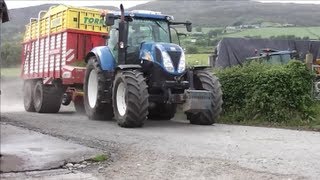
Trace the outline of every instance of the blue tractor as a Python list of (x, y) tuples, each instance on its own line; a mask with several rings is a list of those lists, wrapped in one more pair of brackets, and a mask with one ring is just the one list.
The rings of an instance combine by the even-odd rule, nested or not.
[(107, 26), (110, 26), (110, 31), (107, 46), (96, 47), (86, 56), (85, 61), (87, 63), (84, 86), (84, 104), (86, 113), (89, 119), (105, 119), (107, 120), (116, 119), (119, 126), (124, 127), (141, 127), (146, 119), (170, 120), (174, 116), (179, 105), (186, 115), (191, 124), (208, 125), (215, 123), (222, 109), (222, 95), (221, 86), (217, 78), (208, 69), (208, 67), (186, 67), (185, 55), (183, 49), (178, 45), (172, 43), (174, 35), (178, 35), (177, 31), (172, 27), (176, 25), (186, 25), (187, 31), (191, 31), (191, 22), (174, 22), (172, 17), (155, 12), (147, 11), (139, 11), (125, 12), (121, 4), (119, 12), (106, 14), (104, 18)]

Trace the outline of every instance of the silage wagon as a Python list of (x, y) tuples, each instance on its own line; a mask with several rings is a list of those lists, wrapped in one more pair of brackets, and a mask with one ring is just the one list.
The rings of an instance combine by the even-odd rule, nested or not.
[(108, 35), (108, 28), (104, 26), (103, 19), (100, 17), (101, 13), (99, 9), (85, 8), (78, 8), (62, 5), (52, 7), (46, 11), (40, 11), (37, 18), (31, 18), (29, 24), (27, 25), (22, 45), (23, 46), (22, 55), (21, 76), (24, 81), (23, 91), (24, 93), (24, 106), (26, 111), (45, 113), (53, 113), (59, 111), (61, 104), (68, 105), (73, 100), (75, 104), (76, 110), (83, 111), (82, 93), (83, 79), (85, 71), (84, 62), (85, 57), (93, 47), (105, 45), (105, 39)]

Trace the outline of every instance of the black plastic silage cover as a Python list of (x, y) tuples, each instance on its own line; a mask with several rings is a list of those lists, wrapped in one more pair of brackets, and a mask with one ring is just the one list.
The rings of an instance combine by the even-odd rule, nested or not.
[(282, 40), (260, 39), (236, 38), (223, 38), (219, 43), (217, 47), (218, 55), (216, 59), (215, 66), (224, 68), (229, 67), (236, 65), (240, 65), (244, 62), (246, 58), (251, 57), (257, 56), (254, 49), (258, 50), (267, 48), (274, 49), (282, 51), (287, 50), (291, 50), (289, 51), (295, 50), (298, 52), (300, 57), (304, 57), (309, 50), (313, 55), (315, 61), (320, 55), (320, 41), (295, 40)]

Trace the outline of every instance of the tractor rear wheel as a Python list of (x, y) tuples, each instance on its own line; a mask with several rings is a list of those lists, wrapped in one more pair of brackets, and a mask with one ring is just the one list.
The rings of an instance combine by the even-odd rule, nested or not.
[(149, 112), (148, 118), (152, 120), (169, 120), (173, 118), (176, 112), (177, 105), (175, 104), (157, 103), (154, 108), (150, 109)]
[(123, 71), (119, 71), (115, 77), (113, 88), (113, 102), (114, 114), (119, 126), (129, 128), (138, 127), (142, 127), (146, 118), (147, 120), (149, 102), (148, 101), (148, 91), (147, 87), (143, 73), (137, 70), (127, 70)]
[(212, 102), (211, 104), (211, 108), (207, 110), (202, 112), (192, 113), (186, 113), (187, 117), (191, 124), (204, 125), (211, 125), (217, 121), (222, 110), (222, 102), (223, 104), (221, 85), (217, 77), (213, 75), (208, 71), (204, 70), (198, 70), (194, 72), (194, 86), (196, 90), (205, 90), (213, 92)]
[(87, 64), (84, 83), (84, 105), (86, 113), (89, 118), (89, 119), (98, 120), (111, 120), (113, 117), (113, 110), (111, 100), (112, 99), (108, 97), (108, 92), (109, 86), (108, 88), (107, 78), (104, 74), (98, 61), (96, 57), (91, 57), (88, 62)]
[(43, 81), (38, 81), (35, 86), (33, 93), (33, 99), (35, 111), (39, 113), (56, 113), (59, 111), (62, 101), (62, 96), (63, 94), (62, 89), (56, 86), (52, 85), (45, 85), (41, 82)]
[(23, 95), (24, 107), (27, 112), (35, 112), (35, 109), (33, 101), (33, 94), (35, 83), (34, 81), (30, 80), (26, 80), (24, 81), (23, 90)]

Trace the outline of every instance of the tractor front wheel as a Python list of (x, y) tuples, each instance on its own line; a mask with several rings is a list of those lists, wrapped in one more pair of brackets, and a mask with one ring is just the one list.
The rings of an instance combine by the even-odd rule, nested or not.
[(148, 101), (148, 91), (144, 76), (141, 71), (135, 70), (127, 70), (123, 71), (120, 71), (116, 74), (113, 87), (113, 102), (114, 114), (119, 126), (129, 128), (138, 127), (142, 127), (146, 118), (147, 120), (149, 102)]

